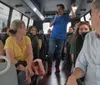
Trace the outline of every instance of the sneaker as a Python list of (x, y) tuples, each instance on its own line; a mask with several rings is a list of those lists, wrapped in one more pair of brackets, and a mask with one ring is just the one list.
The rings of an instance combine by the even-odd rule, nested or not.
[(59, 73), (60, 71), (59, 67), (56, 67), (56, 73)]
[(50, 67), (48, 67), (48, 73), (46, 74), (51, 74), (52, 70), (52, 68)]

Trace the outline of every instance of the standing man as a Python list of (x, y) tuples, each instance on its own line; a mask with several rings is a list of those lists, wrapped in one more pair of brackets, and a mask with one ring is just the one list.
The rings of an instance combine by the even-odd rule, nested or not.
[[(53, 29), (50, 37), (49, 44), (48, 60), (48, 74), (51, 74), (52, 70), (52, 60), (55, 50), (56, 47), (56, 53), (57, 51), (56, 55), (57, 53), (56, 57), (57, 55), (56, 59), (56, 63), (55, 67), (56, 69), (56, 73), (59, 73), (60, 71), (59, 67), (61, 59), (61, 55), (64, 43), (64, 42), (66, 39), (66, 27), (69, 21), (71, 20), (69, 16), (66, 16), (62, 13), (64, 13), (64, 8), (65, 8), (63, 4), (58, 4), (57, 7), (57, 14), (51, 18), (53, 19), (50, 20), (51, 24), (50, 22), (50, 27), (54, 26), (53, 27)], [(76, 17), (75, 16), (75, 14), (72, 9), (72, 18)]]

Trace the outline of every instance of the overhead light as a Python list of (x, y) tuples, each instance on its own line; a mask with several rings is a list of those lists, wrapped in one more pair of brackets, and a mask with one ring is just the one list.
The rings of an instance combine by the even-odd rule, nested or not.
[(43, 19), (43, 16), (41, 16), (41, 19)]
[(45, 19), (42, 15), (41, 18), (43, 21)]
[(35, 13), (39, 16), (41, 20), (44, 20), (45, 18), (41, 13), (36, 7), (30, 0), (23, 0)]
[(34, 12), (38, 9), (34, 8), (33, 8)]

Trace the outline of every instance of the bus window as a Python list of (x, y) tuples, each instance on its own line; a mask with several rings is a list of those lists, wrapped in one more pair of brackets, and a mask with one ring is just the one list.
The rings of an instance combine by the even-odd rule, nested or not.
[(90, 21), (89, 22), (91, 26), (91, 22), (90, 17), (91, 17), (90, 13), (89, 13), (85, 15), (86, 21)]
[(29, 22), (29, 26), (27, 27), (33, 26), (34, 22), (34, 20), (30, 19)]
[(47, 34), (48, 29), (51, 29), (52, 31), (53, 25), (52, 27), (48, 26), (51, 24), (48, 22), (47, 23), (43, 23), (43, 28), (44, 34)]
[(5, 5), (1, 3), (0, 4), (0, 31), (1, 33), (1, 29), (5, 27), (6, 25), (7, 27), (7, 23), (9, 15), (10, 8)]
[(81, 17), (80, 21), (85, 21), (84, 18), (85, 17)]
[(28, 18), (27, 17), (23, 15), (22, 20), (23, 21), (24, 21), (26, 28), (28, 23)]
[[(48, 29), (51, 29), (52, 31), (53, 25), (52, 27), (48, 26), (51, 24), (49, 23), (43, 23), (43, 28), (44, 34), (47, 34)], [(66, 30), (68, 33), (69, 29), (70, 25), (71, 27), (71, 22), (69, 22), (66, 28), (68, 30)]]
[(11, 22), (14, 20), (19, 19), (20, 21), (21, 17), (21, 13), (15, 10), (13, 10), (12, 15)]

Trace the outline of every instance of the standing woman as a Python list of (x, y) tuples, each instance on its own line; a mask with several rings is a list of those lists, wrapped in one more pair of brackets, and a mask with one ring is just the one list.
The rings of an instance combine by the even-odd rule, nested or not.
[(10, 59), (11, 63), (15, 65), (18, 73), (18, 81), (19, 85), (29, 85), (27, 84), (31, 83), (31, 77), (33, 74), (33, 70), (32, 72), (31, 66), (33, 58), (32, 49), (31, 42), (29, 38), (30, 37), (25, 36), (26, 34), (26, 30), (25, 23), (23, 21), (19, 20), (14, 20), (11, 25), (11, 29), (9, 31), (10, 35), (7, 39), (4, 47), (6, 55)]

